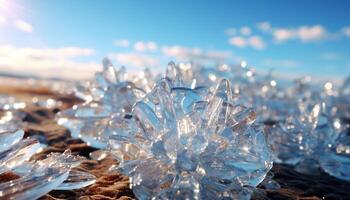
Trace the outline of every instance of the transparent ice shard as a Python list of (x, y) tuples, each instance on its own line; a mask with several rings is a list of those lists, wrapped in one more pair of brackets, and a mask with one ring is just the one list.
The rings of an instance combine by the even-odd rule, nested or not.
[(71, 171), (71, 169), (79, 165), (84, 159), (81, 157), (71, 155), (70, 151), (66, 151), (63, 153), (52, 153), (42, 160), (30, 160), (32, 156), (41, 150), (44, 146), (42, 145), (36, 140), (32, 138), (28, 138), (22, 139), (24, 132), (16, 126), (18, 125), (10, 120), (5, 123), (0, 123), (0, 137), (1, 141), (0, 158), (0, 174), (6, 172), (11, 172), (19, 176), (19, 178), (6, 182), (0, 183), (0, 199), (36, 199), (54, 189), (76, 189), (87, 186), (95, 182), (95, 177), (92, 175), (85, 172)]
[(54, 189), (59, 190), (70, 190), (82, 188), (90, 185), (96, 182), (96, 177), (93, 175), (89, 173), (81, 171), (73, 170), (72, 169), (69, 173), (69, 175), (66, 180)]
[(0, 197), (7, 199), (36, 199), (54, 189), (67, 190), (76, 189), (87, 186), (95, 182), (95, 177), (92, 175), (85, 172), (76, 171), (71, 169), (79, 165), (84, 159), (80, 157), (71, 155), (69, 150), (62, 153), (52, 153), (42, 160), (36, 160), (28, 162), (23, 162), (23, 164), (12, 167), (14, 173), (20, 176), (20, 178), (0, 184)]
[(31, 156), (35, 154), (40, 148), (41, 147), (40, 143), (37, 140), (29, 138), (20, 141), (8, 149), (2, 152), (0, 152), (0, 161), (1, 159), (0, 168), (0, 173), (2, 173), (12, 169), (20, 165), (24, 162), (29, 160)]
[(303, 122), (296, 117), (291, 116), (286, 119), (285, 123), (280, 123), (273, 125), (269, 132), (268, 139), (270, 144), (272, 144), (272, 148), (274, 152), (275, 157), (274, 161), (278, 163), (284, 163), (288, 164), (295, 165), (305, 157), (307, 153), (307, 149), (308, 145), (307, 142), (308, 132)]
[(2, 152), (6, 150), (12, 146), (17, 143), (23, 138), (24, 132), (24, 131), (15, 127), (11, 127), (11, 125), (8, 125), (0, 124), (0, 152)]
[(350, 174), (349, 170), (350, 164), (350, 143), (349, 128), (347, 128), (340, 132), (339, 136), (333, 143), (328, 146), (330, 147), (326, 149), (324, 154), (321, 155), (320, 160), (320, 164), (323, 169), (329, 174), (340, 179), (347, 180), (345, 181), (350, 181)]
[(0, 198), (12, 200), (13, 199), (19, 200), (36, 199), (40, 197), (59, 186), (68, 176), (69, 172), (65, 170), (61, 170), (57, 168), (40, 168), (40, 172), (38, 169), (35, 169), (24, 176), (18, 179), (3, 183), (0, 184)]

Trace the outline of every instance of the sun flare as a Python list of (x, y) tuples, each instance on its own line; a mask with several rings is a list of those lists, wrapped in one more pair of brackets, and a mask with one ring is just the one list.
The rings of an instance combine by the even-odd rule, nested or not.
[(22, 6), (21, 6), (14, 0), (0, 0), (0, 16), (5, 17), (15, 17), (21, 13), (22, 13)]

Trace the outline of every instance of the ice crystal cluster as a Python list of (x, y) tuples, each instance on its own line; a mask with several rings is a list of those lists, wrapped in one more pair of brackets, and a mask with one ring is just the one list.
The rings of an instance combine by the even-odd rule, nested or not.
[(120, 161), (120, 170), (130, 177), (131, 186), (137, 198), (144, 199), (250, 199), (250, 193), (249, 186), (257, 186), (263, 179), (272, 166), (272, 158), (266, 141), (262, 126), (255, 123), (256, 115), (255, 111), (240, 104), (236, 104), (229, 81), (225, 79), (221, 80), (213, 91), (203, 87), (188, 88), (183, 86), (182, 77), (176, 66), (171, 65), (167, 77), (158, 81), (153, 90), (148, 93), (145, 98), (133, 105), (132, 113), (120, 121), (113, 122), (113, 133), (109, 141), (109, 152)]
[(90, 145), (97, 148), (102, 148), (106, 147), (110, 131), (108, 130), (110, 122), (124, 116), (125, 114), (130, 112), (133, 104), (138, 100), (145, 96), (146, 91), (149, 91), (153, 84), (150, 72), (146, 70), (136, 76), (127, 75), (123, 67), (118, 70), (112, 65), (108, 59), (104, 59), (103, 63), (104, 71), (96, 73), (95, 80), (78, 86), (75, 93), (77, 97), (81, 97), (86, 102), (79, 105), (75, 105), (73, 108), (59, 113), (57, 117), (60, 125), (67, 127), (70, 131), (73, 137), (80, 138)]
[[(72, 136), (81, 138), (92, 146), (104, 149), (120, 161), (119, 169), (130, 177), (131, 185), (136, 196), (140, 199), (172, 199), (176, 198), (203, 199), (249, 199), (251, 192), (250, 188), (260, 184), (271, 167), (272, 162), (294, 165), (296, 170), (305, 173), (314, 173), (321, 169), (333, 176), (345, 180), (350, 180), (350, 136), (349, 132), (350, 110), (350, 78), (338, 86), (330, 82), (319, 84), (313, 84), (308, 76), (292, 81), (284, 80), (274, 76), (272, 72), (264, 75), (247, 66), (244, 61), (238, 66), (220, 65), (215, 68), (208, 68), (191, 64), (178, 64), (170, 63), (164, 77), (157, 80), (146, 71), (128, 78), (123, 68), (116, 70), (107, 59), (103, 61), (104, 70), (95, 76), (95, 80), (77, 88), (75, 94), (86, 102), (58, 114), (58, 122), (70, 129)], [(279, 187), (268, 174), (269, 179), (264, 181), (262, 185), (272, 185), (274, 189)], [(268, 148), (272, 147), (272, 155)]]
[[(275, 161), (295, 165), (297, 170), (306, 173), (313, 173), (320, 168), (331, 175), (341, 179), (350, 181), (350, 174), (349, 170), (350, 164), (350, 142), (349, 127), (350, 95), (344, 91), (349, 89), (349, 85), (346, 81), (337, 91), (329, 81), (324, 86), (324, 90), (315, 90), (315, 94), (310, 91), (304, 91), (303, 95), (307, 95), (308, 92), (312, 94), (311, 96), (303, 96), (298, 104), (297, 111), (274, 124), (271, 128), (269, 140), (276, 153), (276, 157)], [(292, 98), (291, 101), (296, 99)], [(301, 95), (297, 95), (299, 98)]]
[(16, 174), (19, 178), (6, 182), (0, 183), (0, 199), (14, 199), (19, 200), (36, 199), (40, 197), (54, 189), (59, 190), (68, 190), (82, 188), (95, 182), (95, 177), (92, 175), (85, 172), (75, 170), (71, 168), (78, 166), (84, 159), (81, 157), (71, 155), (70, 151), (66, 151), (63, 153), (50, 153), (45, 159), (39, 160), (29, 160), (33, 155), (42, 150), (44, 146), (35, 139), (31, 138), (23, 138), (24, 134), (23, 130), (19, 129), (18, 120), (12, 112), (6, 112), (4, 116), (0, 119), (0, 174), (6, 173), (10, 172)]
[(226, 64), (210, 70), (203, 68), (202, 71), (208, 71), (196, 77), (204, 75), (211, 80), (215, 80), (219, 77), (225, 76), (233, 82), (232, 92), (240, 96), (240, 102), (244, 104), (253, 106), (257, 111), (258, 117), (258, 121), (264, 123), (268, 128), (268, 142), (271, 146), (274, 153), (274, 161), (278, 163), (283, 163), (295, 165), (296, 170), (305, 173), (313, 173), (322, 169), (329, 174), (338, 178), (350, 181), (350, 136), (349, 132), (350, 112), (350, 78), (346, 79), (341, 85), (337, 86), (330, 82), (319, 84), (312, 83), (310, 77), (303, 77), (292, 82), (284, 81), (272, 76), (272, 74), (264, 75), (258, 74), (254, 69), (247, 67), (246, 63), (242, 63), (239, 67), (228, 67)]

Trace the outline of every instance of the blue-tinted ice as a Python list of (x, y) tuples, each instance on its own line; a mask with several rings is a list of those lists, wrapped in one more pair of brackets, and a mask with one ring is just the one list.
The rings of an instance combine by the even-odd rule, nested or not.
[(58, 124), (62, 125), (69, 129), (73, 137), (80, 138), (90, 145), (97, 148), (102, 148), (106, 147), (108, 138), (111, 133), (109, 130), (109, 121), (114, 119), (123, 118), (125, 114), (130, 112), (133, 104), (138, 100), (144, 97), (147, 91), (149, 91), (153, 84), (153, 80), (149, 71), (147, 70), (135, 76), (127, 75), (123, 67), (118, 70), (112, 65), (108, 59), (103, 59), (103, 71), (96, 73), (94, 81), (89, 82), (84, 85), (78, 85), (75, 92), (76, 96), (84, 100), (84, 104), (76, 105), (71, 109), (60, 112), (57, 117)]
[(36, 139), (30, 138), (23, 139), (24, 131), (19, 128), (18, 119), (12, 118), (13, 114), (7, 113), (1, 118), (0, 127), (0, 174), (7, 172), (11, 172), (19, 176), (19, 178), (6, 182), (0, 183), (0, 199), (14, 199), (19, 200), (36, 199), (44, 195), (54, 189), (59, 190), (69, 190), (76, 189), (87, 186), (95, 182), (96, 178), (92, 175), (85, 172), (70, 170), (79, 165), (84, 159), (81, 157), (71, 155), (70, 150), (63, 153), (52, 153), (42, 160), (30, 160), (32, 156), (42, 150), (43, 146)]
[[(147, 95), (144, 99), (136, 103), (133, 107), (131, 116), (110, 124), (115, 127), (115, 132), (109, 141), (109, 149), (111, 154), (120, 161), (120, 170), (130, 177), (131, 185), (137, 198), (142, 199), (172, 199), (176, 198), (183, 199), (221, 199), (225, 198), (238, 199), (250, 199), (251, 191), (248, 186), (257, 186), (263, 179), (272, 166), (272, 159), (269, 148), (266, 142), (263, 127), (255, 123), (256, 115), (254, 110), (243, 105), (234, 103), (230, 82), (225, 79), (221, 80), (214, 91), (200, 87), (188, 88), (183, 81), (178, 69), (172, 69), (169, 65), (168, 76), (158, 81), (154, 88)], [(169, 78), (170, 71), (173, 76)]]

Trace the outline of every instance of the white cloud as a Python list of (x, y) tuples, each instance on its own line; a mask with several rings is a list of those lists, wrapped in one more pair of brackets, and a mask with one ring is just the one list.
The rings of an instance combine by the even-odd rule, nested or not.
[(188, 59), (200, 56), (201, 54), (202, 56), (202, 50), (198, 48), (192, 48), (184, 47), (177, 45), (173, 46), (163, 46), (162, 49), (163, 54), (170, 57), (174, 57), (180, 59)]
[(232, 58), (232, 52), (228, 51), (211, 50), (205, 53), (207, 58), (209, 59), (220, 60), (224, 60)]
[(53, 49), (47, 48), (23, 48), (10, 45), (5, 45), (0, 47), (0, 71), (4, 73), (9, 73), (18, 75), (37, 76), (44, 78), (61, 78), (78, 80), (90, 78), (94, 73), (96, 71), (100, 69), (100, 65), (94, 62), (82, 62), (75, 60), (78, 58), (94, 55), (94, 49), (74, 47), (57, 48)]
[(0, 25), (7, 23), (6, 22), (6, 18), (2, 16), (0, 16)]
[(257, 24), (258, 29), (262, 30), (260, 31), (269, 32), (271, 29), (271, 24), (269, 22), (265, 21), (266, 22), (261, 22)]
[(286, 59), (265, 59), (262, 63), (268, 67), (281, 68), (293, 68), (301, 66), (301, 65), (302, 64), (297, 61)]
[[(176, 62), (193, 62), (197, 64), (209, 65), (214, 64), (219, 64), (224, 63), (227, 61), (232, 61), (239, 62), (236, 60), (241, 59), (233, 56), (231, 51), (208, 50), (204, 50), (199, 48), (193, 47), (188, 47), (177, 45), (172, 46), (168, 46), (164, 45), (159, 47), (160, 51), (156, 55), (149, 50), (151, 45), (148, 45), (147, 50), (146, 48), (147, 45), (140, 45), (140, 51), (142, 46), (142, 51), (127, 53), (111, 53), (107, 56), (115, 61), (119, 65), (124, 65), (128, 67), (128, 71), (137, 72), (141, 70), (146, 67), (150, 68), (154, 72), (163, 72), (164, 68), (162, 67), (167, 65), (165, 64), (171, 60), (173, 60)], [(143, 41), (142, 44), (146, 44)]]
[(129, 40), (125, 39), (121, 39), (117, 40), (114, 40), (113, 43), (115, 46), (120, 47), (126, 48), (130, 46), (130, 44)]
[(145, 43), (141, 42), (136, 42), (134, 45), (134, 49), (137, 51), (144, 52), (142, 51), (146, 51), (146, 47)]
[(23, 58), (44, 59), (56, 59), (73, 58), (83, 56), (89, 56), (94, 55), (95, 51), (93, 49), (87, 48), (72, 47), (56, 48), (52, 49), (48, 48), (29, 48), (31, 47), (20, 48), (10, 45), (3, 45), (5, 46), (0, 46), (0, 56), (13, 57)]
[(158, 48), (157, 44), (154, 42), (148, 42), (147, 44), (148, 50), (152, 51), (156, 51)]
[(232, 52), (229, 51), (211, 50), (206, 51), (202, 49), (194, 47), (194, 48), (179, 46), (180, 45), (176, 45), (174, 46), (163, 46), (162, 48), (162, 52), (166, 57), (170, 57), (177, 60), (177, 61), (184, 62), (194, 61), (198, 64), (202, 64), (207, 65), (221, 63), (232, 60), (238, 60), (239, 58), (233, 56)]
[(252, 31), (251, 30), (249, 27), (245, 26), (240, 29), (240, 33), (245, 36), (246, 36), (250, 35)]
[(229, 39), (229, 44), (240, 48), (251, 47), (255, 49), (260, 50), (264, 49), (266, 46), (265, 42), (263, 40), (260, 36), (253, 36), (246, 38), (241, 37), (237, 36)]
[(234, 45), (232, 46), (236, 46), (242, 48), (247, 46), (247, 42), (246, 42), (245, 38), (238, 36), (234, 37), (233, 37), (229, 39), (229, 44)]
[(281, 29), (277, 29), (273, 31), (273, 35), (274, 39), (278, 42), (283, 42), (290, 39), (295, 38), (295, 32), (292, 30), (280, 28)]
[(248, 43), (254, 48), (260, 50), (264, 49), (266, 46), (264, 42), (261, 37), (257, 36), (253, 36), (248, 39)]
[(350, 27), (344, 27), (342, 30), (342, 32), (345, 36), (350, 37)]
[(327, 34), (327, 33), (324, 27), (320, 25), (315, 25), (313, 26), (303, 26), (298, 29), (297, 34), (301, 40), (305, 42), (312, 41), (320, 40), (326, 38)]
[(21, 20), (18, 20), (14, 21), (14, 23), (15, 27), (24, 32), (31, 33), (33, 32), (33, 28), (32, 25), (25, 21)]
[(226, 35), (231, 36), (235, 35), (236, 33), (237, 32), (235, 28), (230, 28), (226, 30), (225, 33)]
[(314, 25), (312, 26), (302, 26), (295, 29), (289, 28), (277, 28), (273, 29), (272, 33), (275, 40), (276, 41), (280, 43), (289, 40), (295, 39), (299, 40), (303, 42), (308, 42), (319, 41), (327, 38), (328, 34), (326, 30), (323, 26), (319, 25)]
[(139, 41), (134, 44), (134, 48), (136, 51), (143, 52), (148, 51), (155, 52), (158, 48), (157, 44), (156, 43), (152, 41), (148, 42)]
[(108, 56), (112, 59), (116, 60), (117, 63), (121, 65), (124, 65), (132, 67), (155, 67), (159, 65), (159, 62), (157, 58), (152, 57), (148, 55), (143, 54), (127, 53), (112, 53)]

